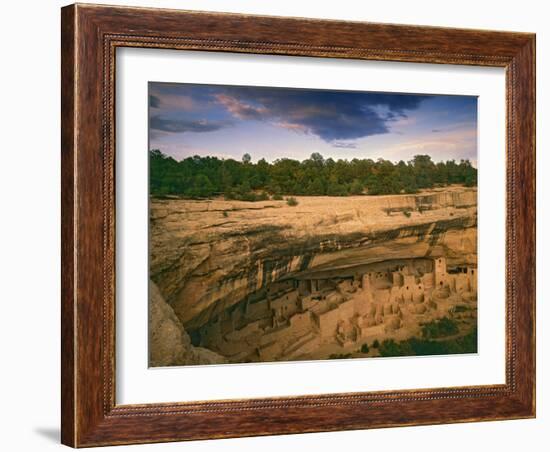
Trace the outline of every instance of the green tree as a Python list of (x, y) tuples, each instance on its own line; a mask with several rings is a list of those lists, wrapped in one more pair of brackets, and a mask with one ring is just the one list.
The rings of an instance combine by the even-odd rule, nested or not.
[(366, 191), (369, 195), (377, 195), (407, 193), (415, 193), (420, 189), (430, 188), (435, 185), (460, 184), (471, 187), (477, 185), (477, 170), (469, 160), (439, 162), (435, 164), (429, 155), (417, 155), (409, 162), (400, 161), (396, 163), (382, 159), (375, 162), (371, 159), (335, 160), (331, 158), (326, 159), (319, 153), (312, 153), (310, 158), (303, 161), (285, 158), (269, 163), (264, 158), (253, 164), (249, 153), (244, 154), (241, 161), (230, 159), (220, 159), (210, 156), (202, 157), (197, 155), (177, 161), (156, 149), (149, 151), (150, 167), (150, 193), (154, 196), (174, 195), (196, 197), (206, 197), (222, 195), (229, 199), (238, 199), (255, 200), (264, 192), (274, 195), (305, 195), (318, 196), (323, 195), (338, 196), (357, 195)]
[(310, 159), (312, 161), (318, 164), (323, 165), (325, 160), (324, 161), (324, 157), (320, 154), (321, 153), (315, 152), (311, 154)]
[(322, 180), (320, 177), (313, 179), (308, 186), (307, 190), (307, 194), (310, 195), (317, 195), (317, 196), (326, 194), (325, 193), (325, 188)]
[(354, 179), (353, 184), (352, 182), (351, 186), (349, 190), (349, 193), (353, 195), (359, 195), (363, 193), (364, 187), (362, 183), (358, 179)]
[(416, 181), (416, 185), (420, 188), (429, 188), (433, 187), (434, 183), (434, 177), (436, 170), (435, 164), (434, 164), (429, 155), (415, 155), (412, 161), (412, 165), (414, 169), (414, 173)]
[(198, 174), (194, 179), (191, 187), (187, 188), (185, 194), (192, 197), (207, 197), (212, 195), (214, 191), (213, 185), (207, 176), (203, 174)]

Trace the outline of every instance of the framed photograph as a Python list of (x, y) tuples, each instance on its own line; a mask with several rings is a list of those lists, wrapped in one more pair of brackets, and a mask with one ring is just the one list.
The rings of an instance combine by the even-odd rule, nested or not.
[(523, 418), (535, 417), (535, 38), (533, 34), (75, 4), (62, 9), (62, 443), (77, 447)]

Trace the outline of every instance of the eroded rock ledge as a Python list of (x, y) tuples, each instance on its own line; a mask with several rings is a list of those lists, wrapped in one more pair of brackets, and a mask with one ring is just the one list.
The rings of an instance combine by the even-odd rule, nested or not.
[[(445, 255), (450, 265), (477, 265), (477, 189), (452, 187), (413, 195), (361, 196), (336, 198), (324, 197), (298, 197), (299, 205), (292, 207), (282, 201), (244, 202), (219, 199), (202, 201), (180, 200), (151, 200), (151, 251), (150, 274), (167, 303), (166, 308), (172, 309), (171, 323), (177, 320), (189, 331), (199, 328), (211, 318), (282, 278), (305, 272), (345, 269), (381, 260)], [(181, 359), (181, 353), (165, 351), (169, 359)], [(171, 328), (165, 327), (166, 334), (176, 337)]]

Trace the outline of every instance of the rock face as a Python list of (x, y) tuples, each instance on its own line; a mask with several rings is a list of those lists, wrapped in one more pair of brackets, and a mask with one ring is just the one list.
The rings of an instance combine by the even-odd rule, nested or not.
[(151, 367), (193, 364), (203, 364), (226, 363), (226, 359), (214, 352), (207, 349), (193, 346), (189, 337), (173, 310), (164, 300), (157, 287), (153, 282), (150, 282), (149, 310), (150, 358), (149, 363)]
[(178, 345), (178, 350), (169, 350), (158, 342), (163, 362), (174, 360), (180, 362), (189, 343), (189, 337), (179, 332), (177, 320), (189, 331), (198, 329), (213, 317), (284, 277), (309, 273), (347, 271), (357, 266), (381, 260), (445, 255), (449, 265), (477, 265), (477, 189), (453, 187), (411, 195), (332, 197), (298, 197), (298, 206), (288, 206), (285, 201), (240, 202), (219, 199), (202, 201), (182, 200), (151, 200), (150, 221), (151, 240), (150, 275), (167, 303), (152, 302), (163, 321), (159, 326), (170, 342)]

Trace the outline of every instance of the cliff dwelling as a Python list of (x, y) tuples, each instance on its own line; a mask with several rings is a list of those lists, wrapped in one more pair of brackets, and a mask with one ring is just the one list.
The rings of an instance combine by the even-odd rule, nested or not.
[(334, 354), (355, 351), (361, 344), (390, 338), (398, 340), (418, 335), (422, 324), (446, 316), (457, 306), (467, 306), (474, 311), (477, 303), (477, 270), (475, 266), (458, 266), (448, 269), (446, 257), (440, 256), (432, 258), (394, 259), (338, 270), (298, 274), (270, 283), (261, 291), (221, 312), (208, 322), (190, 333), (193, 344), (214, 351), (231, 362), (247, 362), (292, 360), (325, 359)]
[[(208, 201), (154, 199), (151, 203), (150, 310), (150, 363), (154, 366), (326, 359), (330, 358), (392, 356), (475, 352), (477, 341), (473, 336), (467, 346), (452, 343), (477, 332), (477, 189), (453, 187), (413, 195), (365, 196), (341, 197), (327, 210), (327, 199), (322, 197), (300, 197), (297, 207), (275, 200), (252, 202), (216, 199)], [(394, 340), (398, 345), (415, 339), (430, 341), (428, 349), (386, 350), (372, 346)], [(442, 337), (425, 337), (425, 329), (447, 318), (455, 325)], [(447, 340), (448, 346), (438, 346)]]

